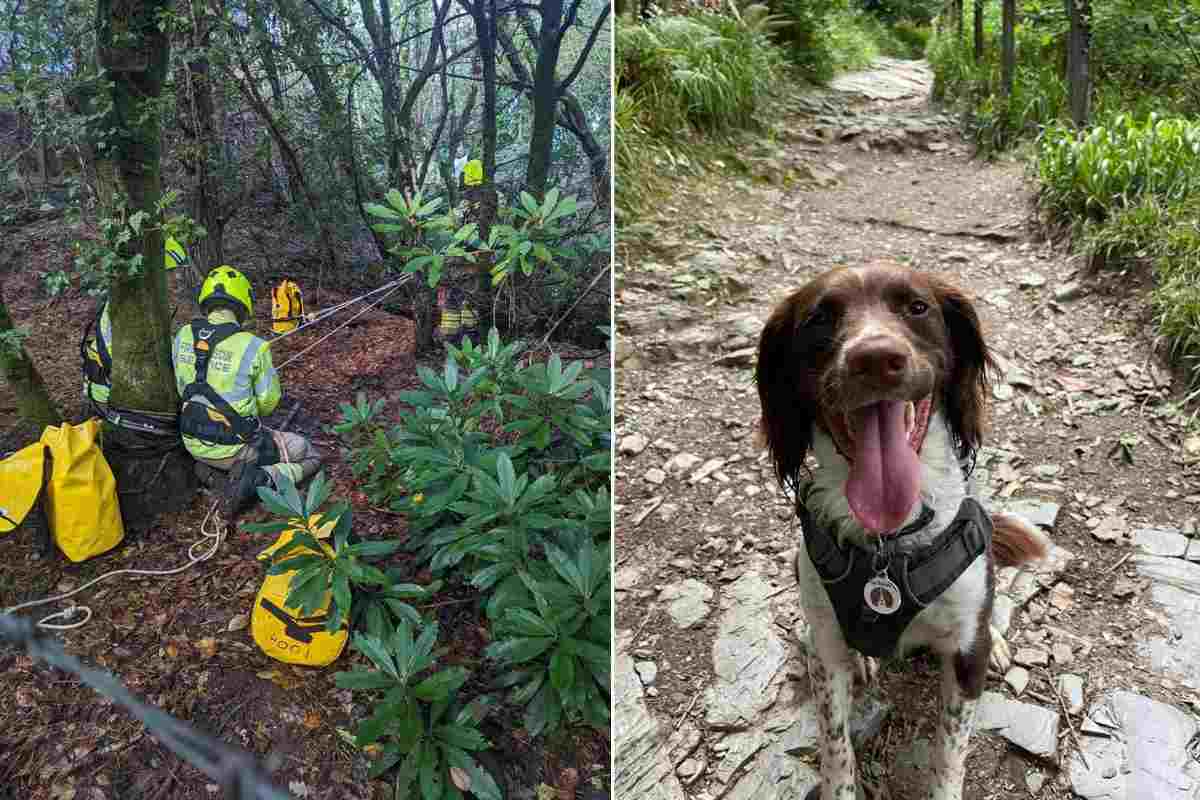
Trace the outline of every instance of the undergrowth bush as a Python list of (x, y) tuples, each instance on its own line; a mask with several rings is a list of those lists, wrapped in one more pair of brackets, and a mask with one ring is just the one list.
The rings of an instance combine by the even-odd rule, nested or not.
[(586, 368), (582, 361), (564, 365), (556, 354), (544, 362), (526, 359), (522, 342), (503, 344), (494, 328), (484, 346), (452, 347), (442, 372), (419, 367), (422, 388), (400, 394), (409, 407), (391, 427), (382, 421), (383, 403), (360, 396), (354, 405), (342, 405), (342, 419), (332, 428), (342, 439), (346, 459), (371, 501), (407, 515), (409, 532), (403, 546), (442, 578), (458, 577), (484, 594), (480, 601), (494, 628), (489, 653), (505, 671), (493, 689), (509, 691), (509, 700), (524, 707), (525, 726), (533, 735), (569, 723), (607, 725), (609, 628), (610, 451), (610, 376), (606, 368)]
[(1188, 366), (1192, 386), (1200, 384), (1200, 231), (1196, 221), (1200, 216), (1200, 123), (1183, 118), (1161, 118), (1153, 113), (1142, 119), (1123, 113), (1101, 122), (1082, 135), (1069, 127), (1056, 124), (1040, 138), (1036, 168), (1039, 181), (1038, 204), (1051, 223), (1070, 229), (1087, 253), (1101, 256), (1106, 263), (1144, 262), (1154, 268), (1155, 286), (1151, 298), (1159, 327), (1174, 357)]

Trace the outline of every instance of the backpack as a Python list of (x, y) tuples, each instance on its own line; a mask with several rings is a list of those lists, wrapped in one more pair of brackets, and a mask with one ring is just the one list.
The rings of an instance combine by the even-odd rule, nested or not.
[(55, 542), (67, 558), (74, 562), (83, 561), (111, 550), (123, 540), (124, 530), (118, 502), (115, 478), (97, 442), (100, 426), (99, 418), (92, 418), (75, 427), (65, 422), (60, 426), (46, 426), (39, 441), (49, 448), (53, 466), (46, 493), (50, 529)]
[(282, 280), (272, 291), (272, 331), (277, 334), (286, 333), (294, 330), (303, 319), (304, 313), (304, 306), (301, 292), (299, 286), (291, 280)]
[(38, 441), (0, 460), (0, 535), (18, 531), (28, 530), (32, 532), (44, 556), (52, 555), (52, 546), (46, 510), (46, 492), (44, 488), (51, 481), (52, 467), (52, 457), (47, 446)]
[[(349, 630), (346, 625), (332, 633), (327, 631), (326, 624), (332, 600), (332, 591), (327, 591), (321, 605), (312, 616), (302, 616), (300, 609), (286, 605), (289, 586), (296, 569), (279, 574), (267, 575), (256, 596), (251, 615), (251, 631), (255, 642), (264, 653), (282, 662), (310, 666), (325, 666), (336, 660), (344, 649), (349, 636)], [(258, 555), (258, 560), (272, 563), (303, 554), (313, 554), (309, 548), (290, 545), (295, 531), (289, 529), (282, 532), (276, 542)], [(329, 549), (323, 554), (330, 557), (333, 550)], [(322, 541), (322, 548), (329, 547)]]

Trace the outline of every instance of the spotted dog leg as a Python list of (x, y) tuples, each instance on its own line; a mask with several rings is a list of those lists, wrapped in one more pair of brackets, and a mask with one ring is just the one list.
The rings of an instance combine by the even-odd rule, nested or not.
[(855, 758), (849, 735), (853, 678), (859, 666), (845, 642), (832, 608), (806, 608), (811, 629), (813, 649), (817, 657), (809, 661), (821, 732), (821, 784), (809, 792), (807, 800), (856, 800), (859, 796)]
[(928, 800), (962, 800), (966, 758), (969, 750), (969, 741), (973, 728), (976, 707), (986, 673), (988, 654), (967, 655), (959, 654), (942, 656), (942, 707), (935, 750), (931, 785)]

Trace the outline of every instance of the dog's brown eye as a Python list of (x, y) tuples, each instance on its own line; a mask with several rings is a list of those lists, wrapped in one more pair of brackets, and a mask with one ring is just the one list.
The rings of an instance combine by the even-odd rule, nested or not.
[(818, 307), (804, 320), (804, 327), (817, 327), (831, 324), (833, 321), (833, 314), (827, 307)]
[(909, 304), (909, 313), (914, 316), (922, 316), (929, 311), (929, 304), (922, 300), (916, 300)]

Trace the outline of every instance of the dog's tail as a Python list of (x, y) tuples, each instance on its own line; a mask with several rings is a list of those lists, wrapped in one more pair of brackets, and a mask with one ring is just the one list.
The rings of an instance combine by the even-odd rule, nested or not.
[(1043, 559), (1048, 554), (1051, 544), (1049, 537), (1039, 529), (1018, 515), (1002, 512), (992, 513), (993, 531), (992, 547), (997, 566), (1018, 566)]

